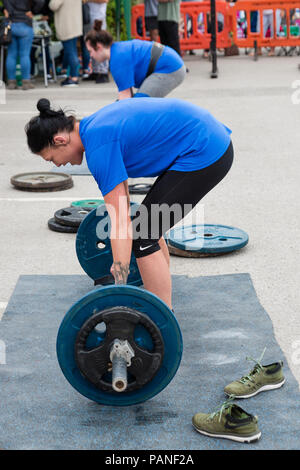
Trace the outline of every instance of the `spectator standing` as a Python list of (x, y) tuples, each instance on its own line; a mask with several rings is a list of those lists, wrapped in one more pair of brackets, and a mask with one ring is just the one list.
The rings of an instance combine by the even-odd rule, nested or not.
[(158, 11), (158, 21), (159, 33), (160, 39), (162, 44), (166, 45), (172, 48), (181, 56), (179, 37), (180, 8), (180, 0), (159, 0)]
[(70, 72), (69, 77), (62, 81), (61, 86), (77, 86), (79, 82), (78, 80), (79, 74), (79, 60), (77, 50), (77, 41), (79, 37), (83, 35), (82, 1), (83, 0), (50, 0), (49, 7), (54, 13), (54, 19), (57, 37), (62, 41), (64, 52), (64, 65), (70, 68)]
[[(90, 12), (90, 17), (91, 23), (89, 29), (90, 31), (94, 26), (95, 20), (101, 21), (102, 25), (102, 29), (106, 30), (106, 18), (107, 6), (108, 0), (95, 0), (93, 1), (88, 1)], [(109, 62), (110, 61), (106, 60), (100, 63), (92, 59), (92, 73), (87, 77), (83, 80), (94, 80), (98, 84), (105, 83), (109, 82), (109, 77), (108, 72), (109, 66)]]
[(158, 0), (144, 0), (144, 3), (145, 7), (144, 11), (146, 30), (149, 32), (151, 41), (153, 41), (158, 42), (159, 38), (158, 23)]
[[(263, 34), (264, 38), (267, 37), (267, 32), (270, 38), (274, 38), (274, 14), (273, 9), (265, 9), (263, 12)], [(276, 35), (280, 37), (280, 30), (282, 18), (282, 13), (284, 13), (284, 10), (276, 9), (275, 16), (276, 14)], [(257, 20), (256, 31), (260, 31), (260, 17), (257, 11)], [(270, 47), (269, 56), (275, 56), (275, 47)], [(261, 49), (259, 46), (258, 50), (258, 54), (261, 55)], [(251, 32), (252, 30), (252, 21), (251, 23)]]
[(8, 81), (7, 88), (10, 90), (17, 89), (16, 74), (16, 68), (18, 56), (20, 61), (22, 76), (22, 89), (26, 90), (34, 88), (34, 86), (30, 80), (30, 72), (31, 66), (30, 55), (34, 33), (33, 32), (32, 21), (33, 15), (39, 13), (44, 4), (44, 0), (4, 0), (5, 15), (10, 18), (12, 25), (12, 41), (8, 47), (6, 62), (6, 69)]

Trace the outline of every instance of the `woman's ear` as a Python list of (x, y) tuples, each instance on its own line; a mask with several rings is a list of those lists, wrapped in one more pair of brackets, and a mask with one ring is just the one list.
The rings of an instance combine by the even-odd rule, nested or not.
[(102, 52), (103, 50), (103, 45), (101, 43), (97, 43), (96, 46), (97, 47), (96, 52)]
[(53, 144), (56, 146), (65, 145), (69, 143), (69, 135), (65, 134), (58, 134), (53, 137)]

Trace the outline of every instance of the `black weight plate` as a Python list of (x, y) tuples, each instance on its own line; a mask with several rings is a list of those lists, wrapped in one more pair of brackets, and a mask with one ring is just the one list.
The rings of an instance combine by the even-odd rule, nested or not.
[(56, 232), (65, 233), (77, 233), (78, 227), (62, 225), (56, 222), (54, 218), (50, 218), (52, 219), (49, 219), (48, 224), (49, 229)]
[(73, 181), (69, 182), (63, 186), (51, 188), (43, 188), (45, 189), (37, 188), (27, 188), (15, 187), (15, 189), (22, 191), (39, 193), (54, 192), (60, 191), (67, 190), (73, 187), (74, 185)]
[(84, 219), (89, 213), (92, 209), (77, 207), (69, 206), (71, 207), (64, 208), (59, 210), (55, 212), (54, 217), (56, 221), (60, 224), (70, 226), (79, 227), (79, 226)]
[(34, 172), (32, 173), (24, 173), (16, 175), (11, 178), (11, 184), (18, 189), (25, 190), (42, 191), (53, 190), (66, 189), (66, 186), (71, 187), (73, 186), (73, 181), (71, 176), (63, 173), (39, 172)]
[(147, 194), (151, 188), (152, 186), (152, 184), (151, 184), (139, 183), (141, 184), (137, 184), (129, 185), (129, 193), (132, 194)]

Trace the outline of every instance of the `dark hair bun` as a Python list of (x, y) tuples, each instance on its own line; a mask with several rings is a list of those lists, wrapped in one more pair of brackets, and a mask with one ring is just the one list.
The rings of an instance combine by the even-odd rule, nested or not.
[(64, 117), (64, 111), (60, 109), (61, 110), (56, 111), (51, 109), (50, 101), (47, 99), (43, 98), (39, 100), (37, 104), (37, 108), (40, 113), (40, 118), (44, 118), (44, 119), (48, 118), (59, 117)]
[(39, 100), (37, 104), (37, 108), (40, 113), (40, 116), (43, 117), (47, 117), (51, 109), (50, 102), (48, 99), (43, 98)]
[(102, 29), (102, 23), (104, 23), (100, 20), (95, 20), (94, 23), (94, 30), (97, 31), (101, 31)]

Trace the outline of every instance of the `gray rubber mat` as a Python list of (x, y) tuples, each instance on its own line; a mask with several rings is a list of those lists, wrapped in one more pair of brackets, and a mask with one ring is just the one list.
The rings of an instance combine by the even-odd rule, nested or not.
[[(6, 365), (0, 365), (1, 398), (0, 403), (0, 449), (174, 449), (178, 450), (211, 449), (300, 449), (300, 394), (298, 386), (274, 337), (272, 324), (269, 317), (260, 304), (248, 273), (231, 275), (191, 278), (180, 276), (173, 276), (174, 308), (183, 333), (184, 353), (182, 362), (176, 376), (166, 389), (148, 402), (126, 408), (101, 406), (83, 397), (71, 387), (62, 374), (56, 359), (55, 347), (57, 330), (67, 309), (83, 295), (93, 289), (92, 281), (85, 276), (21, 276), (16, 287), (0, 325), (0, 339), (6, 343)], [(193, 429), (191, 422), (193, 414), (200, 411), (207, 412), (224, 401), (223, 387), (232, 380), (240, 377), (250, 370), (251, 364), (245, 361), (246, 356), (258, 357), (266, 345), (264, 364), (283, 359), (286, 383), (281, 389), (262, 393), (248, 400), (240, 400), (238, 404), (251, 413), (258, 415), (262, 436), (260, 441), (250, 444), (241, 444), (230, 441), (202, 436)]]

